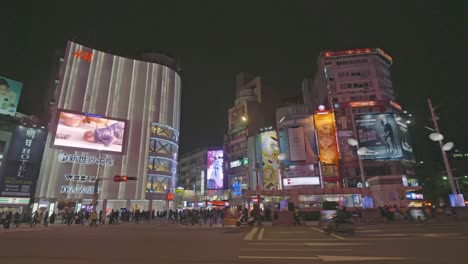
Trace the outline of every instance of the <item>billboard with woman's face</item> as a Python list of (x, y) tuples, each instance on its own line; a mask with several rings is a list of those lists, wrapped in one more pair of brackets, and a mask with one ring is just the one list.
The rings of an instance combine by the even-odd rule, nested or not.
[(88, 113), (78, 113), (73, 111), (61, 110), (59, 108), (56, 130), (52, 143), (53, 147), (62, 148), (80, 149), (85, 150), (94, 150), (113, 153), (123, 153), (125, 149), (126, 133), (125, 134), (126, 125), (126, 121), (121, 119), (111, 118)]

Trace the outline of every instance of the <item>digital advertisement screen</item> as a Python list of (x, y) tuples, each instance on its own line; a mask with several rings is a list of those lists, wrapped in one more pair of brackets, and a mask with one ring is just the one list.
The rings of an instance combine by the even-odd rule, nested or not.
[(223, 189), (223, 183), (224, 179), (223, 170), (223, 150), (209, 150), (207, 153), (207, 189)]
[(0, 76), (0, 114), (15, 116), (23, 84), (20, 82), (3, 77)]
[(361, 156), (362, 159), (383, 160), (399, 160), (403, 159), (414, 160), (413, 148), (412, 147), (407, 126), (402, 122), (400, 117), (396, 117), (392, 112), (387, 114), (373, 114), (356, 116), (356, 124), (358, 133), (359, 147), (365, 147), (368, 149), (367, 153)]
[(125, 148), (126, 138), (126, 121), (124, 120), (100, 116), (98, 115), (86, 113), (80, 113), (59, 109), (56, 131), (52, 143), (53, 147), (62, 148), (68, 148), (99, 151), (115, 153), (123, 153)]
[(268, 131), (260, 134), (261, 149), (262, 159), (261, 170), (263, 181), (263, 185), (265, 190), (275, 190), (279, 189), (278, 184), (278, 173), (280, 166), (278, 158), (279, 153), (278, 138), (276, 131)]
[(320, 161), (325, 164), (338, 164), (338, 150), (336, 138), (334, 117), (333, 113), (328, 113), (326, 114), (314, 114), (314, 120), (317, 133), (318, 142), (320, 153)]

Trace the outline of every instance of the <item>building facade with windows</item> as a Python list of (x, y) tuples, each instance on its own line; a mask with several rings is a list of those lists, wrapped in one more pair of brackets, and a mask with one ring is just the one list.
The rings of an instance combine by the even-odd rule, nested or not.
[[(55, 95), (48, 137), (43, 161), (41, 166), (35, 200), (35, 207), (53, 211), (89, 209), (96, 191), (98, 200), (97, 209), (108, 212), (112, 209), (162, 210), (171, 206), (167, 198), (176, 186), (180, 114), (181, 86), (180, 68), (175, 61), (162, 54), (145, 54), (137, 58), (122, 57), (107, 53), (69, 41), (65, 54)], [(136, 177), (136, 181), (120, 182), (113, 182), (114, 175)]]
[[(402, 108), (397, 102), (390, 75), (390, 67), (393, 61), (391, 57), (382, 50), (377, 48), (367, 48), (350, 50), (321, 52), (317, 62), (317, 71), (313, 79), (305, 79), (302, 86), (304, 98), (315, 110), (320, 104), (333, 111), (336, 122), (337, 136), (340, 154), (340, 173), (343, 179), (342, 187), (361, 187), (368, 184), (373, 189), (382, 193), (382, 197), (377, 197), (376, 201), (377, 205), (402, 203), (399, 194), (403, 184), (403, 178), (414, 179), (414, 157), (404, 158), (401, 152), (414, 152), (409, 144), (408, 120), (406, 123)], [(365, 156), (358, 157), (357, 148), (352, 146), (348, 143), (351, 138), (360, 140), (361, 146), (365, 146), (364, 142), (385, 146), (384, 150), (388, 155), (384, 157), (377, 151), (370, 150)], [(382, 122), (382, 131), (372, 131), (366, 122), (372, 119), (376, 127)], [(361, 182), (361, 173), (359, 163), (359, 157), (363, 164), (366, 183)], [(396, 119), (391, 128), (386, 119)], [(397, 144), (404, 149), (395, 154)], [(400, 137), (394, 140), (393, 134), (400, 133)], [(388, 133), (393, 133), (390, 140)], [(387, 144), (393, 146), (387, 148)]]

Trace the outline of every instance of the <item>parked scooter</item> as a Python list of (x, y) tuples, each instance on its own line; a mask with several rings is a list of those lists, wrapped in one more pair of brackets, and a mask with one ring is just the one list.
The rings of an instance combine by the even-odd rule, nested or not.
[(253, 226), (255, 224), (255, 220), (253, 216), (247, 218), (245, 214), (241, 214), (236, 220), (236, 226), (240, 226), (245, 225)]
[(353, 234), (355, 233), (355, 229), (352, 222), (347, 220), (345, 221), (337, 221), (337, 217), (333, 217), (327, 224), (324, 229), (324, 232), (328, 235), (332, 234), (333, 233), (342, 233)]

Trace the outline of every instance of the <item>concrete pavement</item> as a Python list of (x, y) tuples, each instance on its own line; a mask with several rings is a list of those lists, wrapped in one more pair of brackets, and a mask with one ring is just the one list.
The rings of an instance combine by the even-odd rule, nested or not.
[(464, 248), (468, 241), (468, 224), (464, 223), (360, 225), (355, 236), (346, 236), (342, 235), (328, 236), (321, 232), (321, 228), (308, 226), (298, 227), (260, 227), (248, 228), (196, 226), (183, 226), (160, 222), (149, 224), (124, 224), (93, 227), (77, 225), (68, 226), (62, 225), (52, 225), (47, 228), (43, 227), (31, 228), (27, 227), (0, 232), (0, 263), (5, 264), (47, 263), (52, 264), (97, 263), (103, 264), (110, 263), (208, 263), (267, 263), (271, 264), (280, 263), (393, 263), (397, 264), (404, 263), (448, 263), (455, 264), (467, 263), (468, 253)]

